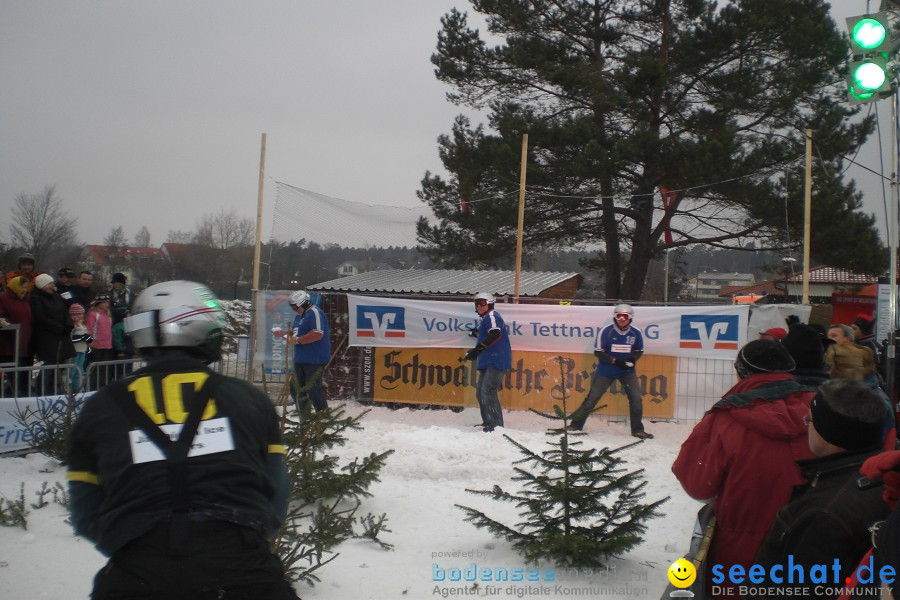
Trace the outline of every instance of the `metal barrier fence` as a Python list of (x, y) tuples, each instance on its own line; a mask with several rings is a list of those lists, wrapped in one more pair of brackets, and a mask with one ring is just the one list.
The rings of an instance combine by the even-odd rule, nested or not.
[[(84, 371), (75, 363), (67, 363), (56, 365), (32, 365), (17, 367), (10, 364), (0, 365), (0, 398), (16, 398), (37, 397), (71, 393), (94, 392), (110, 382), (128, 375), (146, 364), (146, 359), (139, 357), (125, 359), (91, 362)], [(224, 375), (249, 380), (249, 360), (245, 352), (237, 351), (225, 353), (220, 360), (209, 365), (211, 369)], [(237, 349), (239, 345), (235, 342), (231, 345)], [(226, 341), (225, 348), (229, 347)]]

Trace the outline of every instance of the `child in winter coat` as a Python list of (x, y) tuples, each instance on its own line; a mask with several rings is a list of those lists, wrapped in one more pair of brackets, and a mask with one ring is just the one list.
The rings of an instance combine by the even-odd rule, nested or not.
[(72, 362), (80, 368), (70, 370), (70, 380), (72, 392), (75, 393), (82, 391), (83, 382), (82, 381), (83, 374), (87, 366), (87, 357), (89, 350), (89, 344), (93, 339), (89, 334), (87, 328), (84, 323), (84, 309), (80, 304), (74, 303), (69, 308), (69, 313), (72, 318), (74, 326), (71, 334), (71, 338), (75, 348), (76, 354)]
[[(94, 338), (91, 347), (91, 363), (95, 363), (114, 360), (112, 328), (112, 318), (109, 308), (109, 297), (105, 295), (97, 295), (93, 301), (85, 319), (85, 325), (89, 334)], [(97, 390), (108, 382), (111, 370), (109, 365), (95, 365), (91, 379), (92, 390)]]

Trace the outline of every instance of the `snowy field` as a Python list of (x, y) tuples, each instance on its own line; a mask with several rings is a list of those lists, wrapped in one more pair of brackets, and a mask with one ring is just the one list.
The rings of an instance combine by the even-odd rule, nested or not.
[[(505, 411), (506, 428), (489, 435), (471, 425), (480, 421), (478, 410), (470, 407), (457, 414), (448, 410), (390, 410), (376, 406), (363, 420), (364, 431), (353, 433), (338, 454), (350, 458), (393, 449), (379, 482), (370, 489), (375, 497), (365, 500), (360, 513), (387, 513), (389, 530), (382, 538), (395, 546), (393, 551), (382, 550), (372, 542), (352, 540), (338, 547), (339, 557), (318, 572), (323, 581), (312, 588), (299, 583), (298, 592), (306, 600), (408, 599), (474, 596), (501, 598), (659, 598), (667, 583), (666, 568), (687, 550), (691, 529), (699, 504), (686, 496), (669, 470), (682, 442), (690, 432), (691, 425), (644, 422), (656, 437), (623, 453), (629, 469), (644, 469), (648, 481), (646, 501), (672, 496), (662, 509), (666, 516), (650, 521), (646, 541), (627, 555), (610, 561), (607, 569), (576, 573), (555, 568), (552, 581), (497, 583), (492, 589), (483, 583), (473, 590), (467, 582), (435, 581), (435, 573), (465, 568), (520, 569), (529, 567), (506, 543), (464, 521), (454, 503), (477, 507), (509, 525), (517, 521), (514, 507), (466, 493), (464, 488), (487, 489), (496, 484), (511, 489), (512, 462), (521, 456), (499, 433), (503, 432), (534, 450), (544, 448), (547, 421), (529, 412)], [(65, 509), (55, 503), (39, 509), (29, 508), (28, 529), (0, 527), (0, 600), (71, 600), (88, 598), (93, 575), (106, 561), (89, 542), (73, 536)], [(44, 456), (0, 458), (0, 494), (10, 500), (18, 499), (20, 484), (24, 481), (26, 502), (33, 503), (43, 482), (65, 484), (65, 469)], [(587, 423), (586, 445), (617, 447), (633, 442), (626, 423), (610, 423), (595, 417)], [(366, 409), (353, 402), (346, 407), (351, 415)], [(552, 565), (540, 565), (542, 579)]]

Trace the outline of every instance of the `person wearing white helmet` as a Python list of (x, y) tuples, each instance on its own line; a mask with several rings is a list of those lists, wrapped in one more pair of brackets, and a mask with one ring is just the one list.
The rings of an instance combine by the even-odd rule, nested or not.
[(503, 416), (498, 393), (504, 374), (511, 369), (511, 350), (508, 333), (504, 321), (495, 309), (495, 298), (490, 293), (478, 293), (474, 298), (476, 312), (482, 318), (478, 328), (472, 332), (477, 336), (476, 346), (467, 352), (462, 360), (475, 360), (479, 376), (476, 392), (482, 419), (481, 427), (484, 432), (491, 432), (497, 427), (503, 427)]
[(619, 303), (614, 308), (613, 324), (606, 326), (597, 333), (594, 353), (598, 361), (589, 392), (582, 404), (573, 414), (570, 429), (581, 430), (599, 400), (607, 390), (614, 380), (618, 380), (624, 390), (629, 401), (629, 417), (632, 436), (642, 439), (652, 439), (653, 435), (645, 431), (642, 421), (642, 408), (643, 402), (640, 389), (640, 384), (636, 375), (635, 364), (644, 353), (643, 336), (638, 329), (631, 326), (634, 314), (633, 308), (629, 304)]
[(225, 315), (211, 291), (201, 283), (172, 281), (149, 286), (137, 299), (125, 326), (137, 351), (147, 360), (147, 366), (100, 389), (85, 401), (73, 426), (67, 460), (71, 516), (76, 534), (88, 538), (111, 561), (94, 577), (93, 600), (219, 598), (264, 598), (274, 600), (297, 600), (279, 559), (268, 545), (286, 518), (288, 483), (278, 417), (268, 396), (248, 382), (216, 373), (206, 365), (220, 358)]
[(328, 320), (321, 308), (315, 305), (306, 291), (300, 290), (292, 293), (289, 300), (290, 306), (297, 314), (286, 339), (288, 345), (294, 346), (294, 376), (291, 383), (290, 392), (301, 415), (311, 401), (316, 412), (329, 408), (322, 385), (324, 370), (330, 359), (331, 353), (331, 345)]

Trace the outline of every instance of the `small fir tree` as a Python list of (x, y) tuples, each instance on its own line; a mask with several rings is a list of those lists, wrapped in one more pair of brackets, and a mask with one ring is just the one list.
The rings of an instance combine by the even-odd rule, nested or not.
[(291, 481), (288, 512), (284, 525), (274, 545), (290, 578), (295, 581), (304, 581), (311, 586), (320, 580), (316, 572), (338, 556), (333, 549), (342, 542), (351, 538), (370, 539), (386, 549), (393, 547), (379, 538), (380, 534), (388, 531), (386, 514), (357, 516), (363, 498), (371, 497), (368, 487), (379, 480), (379, 473), (393, 450), (372, 454), (362, 459), (357, 457), (342, 466), (338, 457), (328, 452), (345, 444), (349, 432), (363, 430), (360, 421), (369, 411), (350, 417), (341, 405), (313, 414), (308, 403), (299, 420), (286, 419), (283, 439), (286, 446), (286, 461)]
[(457, 505), (466, 515), (466, 520), (509, 542), (529, 563), (544, 559), (564, 567), (601, 567), (608, 557), (620, 555), (640, 544), (646, 529), (645, 521), (663, 515), (657, 510), (669, 497), (648, 504), (642, 503), (646, 483), (642, 469), (628, 472), (619, 453), (644, 441), (640, 441), (615, 449), (586, 448), (577, 438), (586, 434), (568, 430), (570, 415), (566, 410), (567, 392), (562, 384), (562, 407), (555, 405), (553, 414), (532, 410), (539, 415), (561, 423), (561, 427), (547, 429), (547, 434), (556, 440), (549, 443), (550, 448), (538, 454), (504, 434), (506, 439), (518, 449), (524, 457), (516, 461), (514, 481), (522, 483), (522, 491), (511, 493), (496, 485), (490, 490), (466, 490), (472, 493), (516, 504), (522, 521), (513, 526), (506, 525), (473, 508)]

